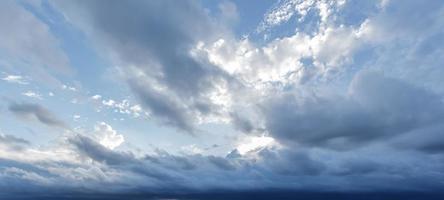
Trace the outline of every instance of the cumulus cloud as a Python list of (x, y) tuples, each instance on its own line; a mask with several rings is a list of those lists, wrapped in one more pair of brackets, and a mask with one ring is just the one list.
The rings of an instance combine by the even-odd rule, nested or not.
[(69, 127), (63, 122), (63, 121), (58, 118), (51, 112), (44, 107), (38, 104), (26, 103), (11, 103), (8, 108), (8, 110), (17, 116), (22, 118), (23, 119), (35, 120), (48, 126), (53, 127), (63, 128), (64, 129)]
[(121, 145), (124, 141), (124, 136), (120, 134), (116, 134), (118, 133), (109, 125), (104, 122), (100, 122), (95, 125), (94, 129), (95, 135), (98, 139), (100, 144), (108, 148), (113, 149)]

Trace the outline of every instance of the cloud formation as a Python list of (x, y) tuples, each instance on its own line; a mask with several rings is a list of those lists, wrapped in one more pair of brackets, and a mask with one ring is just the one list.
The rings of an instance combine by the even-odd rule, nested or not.
[(100, 1), (89, 1), (82, 4), (77, 4), (73, 2), (54, 2), (71, 18), (86, 22), (78, 25), (85, 29), (101, 44), (105, 44), (113, 59), (125, 74), (129, 86), (143, 105), (163, 123), (191, 133), (195, 131), (195, 125), (204, 118), (210, 115), (219, 115), (217, 107), (211, 99), (211, 93), (217, 89), (215, 85), (226, 81), (224, 73), (207, 61), (193, 56), (191, 50), (199, 41), (211, 39), (218, 30), (211, 18), (196, 1), (185, 1), (177, 2), (173, 1), (151, 2), (127, 1), (128, 2), (110, 1), (107, 6), (103, 7)]
[(361, 72), (356, 75), (350, 84), (347, 96), (322, 96), (322, 94), (314, 94), (307, 97), (288, 94), (284, 94), (281, 98), (273, 99), (264, 107), (267, 127), (273, 137), (283, 142), (293, 141), (300, 144), (312, 146), (338, 148), (347, 148), (358, 147), (364, 144), (380, 139), (386, 139), (418, 129), (422, 129), (443, 123), (444, 107), (441, 97), (429, 91), (374, 72)]
[[(442, 2), (394, 1), (281, 1), (272, 6), (254, 32), (241, 37), (231, 30), (242, 16), (235, 3), (226, 2), (219, 5), (220, 16), (199, 1), (106, 1), (91, 0), (87, 1), (52, 1), (44, 5), (63, 16), (70, 29), (74, 29), (87, 39), (111, 69), (103, 76), (119, 84), (106, 83), (104, 88), (83, 88), (67, 82), (55, 96), (41, 100), (43, 105), (31, 103), (9, 103), (8, 111), (21, 119), (33, 120), (50, 127), (57, 127), (60, 133), (51, 138), (51, 144), (42, 145), (37, 141), (8, 134), (0, 134), (0, 192), (58, 193), (67, 194), (88, 192), (107, 195), (112, 191), (118, 194), (178, 194), (224, 192), (268, 191), (277, 189), (283, 191), (354, 192), (407, 191), (433, 193), (444, 189), (444, 139), (444, 88), (442, 82), (444, 9)], [(0, 30), (7, 35), (4, 45), (0, 42), (0, 60), (13, 52), (26, 52), (12, 58), (36, 64), (50, 73), (70, 71), (63, 50), (59, 50), (47, 24), (20, 5), (6, 2), (8, 16), (24, 16), (9, 30)], [(74, 99), (76, 104), (59, 112), (75, 119), (73, 128), (54, 114), (56, 107), (44, 108), (53, 100), (64, 105), (66, 99)], [(22, 29), (37, 26), (38, 41), (31, 41), (32, 51), (18, 39), (28, 38)], [(22, 87), (17, 96), (39, 97), (30, 85), (6, 84), (0, 88)], [(99, 113), (102, 107), (117, 113), (150, 116), (130, 121), (121, 119), (107, 112)], [(19, 83), (25, 79), (8, 75), (2, 81)], [(173, 130), (165, 131), (151, 123), (151, 119)], [(174, 130), (191, 133), (194, 137), (187, 135), (176, 136)], [(98, 110), (81, 106), (93, 102)], [(116, 93), (125, 97), (120, 101), (112, 95)], [(0, 13), (0, 25), (7, 18)], [(7, 133), (16, 131), (12, 124)], [(8, 116), (0, 116), (0, 120), (9, 120)], [(131, 94), (121, 94), (126, 88)], [(41, 43), (51, 37), (47, 45)], [(162, 137), (169, 141), (157, 142)], [(17, 128), (18, 134), (27, 135)]]
[(63, 121), (59, 119), (51, 112), (42, 106), (38, 104), (28, 103), (12, 103), (8, 106), (8, 110), (14, 114), (15, 115), (23, 119), (30, 120), (36, 120), (41, 123), (51, 127), (56, 127), (65, 129), (69, 127), (63, 122)]
[[(1, 2), (0, 11), (0, 26), (3, 27), (0, 32), (3, 37), (0, 40), (0, 48), (2, 53), (0, 57), (3, 61), (2, 68), (8, 71), (15, 72), (19, 71), (25, 75), (32, 77), (34, 80), (53, 85), (60, 84), (57, 75), (70, 75), (75, 72), (71, 67), (69, 59), (60, 46), (60, 41), (51, 31), (48, 25), (35, 16), (28, 10), (18, 3), (13, 1), (8, 0)], [(18, 77), (9, 76), (9, 81), (14, 81), (18, 83), (27, 83)], [(8, 19), (14, 18), (14, 24)], [(29, 28), (34, 31), (28, 32)]]

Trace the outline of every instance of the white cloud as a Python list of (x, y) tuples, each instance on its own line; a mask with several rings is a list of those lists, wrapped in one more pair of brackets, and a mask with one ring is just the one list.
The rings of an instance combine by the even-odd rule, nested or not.
[(143, 111), (142, 107), (138, 104), (132, 105), (128, 99), (124, 99), (121, 101), (120, 102), (112, 99), (107, 99), (109, 100), (102, 100), (102, 105), (103, 105), (108, 108), (113, 110), (114, 112), (122, 114), (126, 114), (135, 117), (140, 117), (143, 112)]
[(303, 22), (310, 11), (317, 10), (320, 20), (318, 25), (321, 27), (326, 25), (328, 19), (333, 12), (338, 9), (345, 4), (345, 0), (332, 1), (312, 0), (285, 0), (280, 2), (270, 9), (264, 16), (263, 20), (257, 29), (258, 32), (266, 31), (274, 27), (285, 23), (294, 18), (299, 22)]
[(101, 95), (94, 95), (91, 97), (92, 98), (90, 99), (97, 100), (101, 99)]
[(125, 140), (123, 135), (117, 133), (111, 126), (104, 122), (100, 122), (95, 125), (94, 130), (95, 137), (96, 137), (99, 143), (106, 147), (110, 149), (113, 149), (121, 145)]
[(78, 121), (81, 117), (82, 116), (75, 114), (77, 115), (73, 115), (73, 119), (74, 121)]
[(69, 90), (74, 92), (78, 91), (76, 90), (78, 89), (72, 86), (69, 86), (64, 84), (61, 86), (63, 90)]
[(41, 94), (37, 93), (33, 91), (29, 91), (31, 90), (24, 92), (23, 91), (22, 95), (33, 98), (40, 99), (40, 100), (43, 99)]
[(270, 145), (276, 144), (274, 139), (272, 137), (262, 136), (249, 136), (251, 137), (244, 138), (242, 142), (239, 144), (238, 145), (236, 149), (238, 150), (241, 155), (243, 155), (251, 151), (256, 151), (259, 149), (264, 148)]
[(21, 76), (17, 75), (9, 75), (1, 79), (3, 80), (11, 83), (15, 83), (25, 85), (29, 84), (28, 80)]
[(114, 100), (110, 99), (108, 100), (104, 100), (103, 99), (102, 104), (106, 106), (111, 106), (109, 107), (114, 106), (115, 102)]

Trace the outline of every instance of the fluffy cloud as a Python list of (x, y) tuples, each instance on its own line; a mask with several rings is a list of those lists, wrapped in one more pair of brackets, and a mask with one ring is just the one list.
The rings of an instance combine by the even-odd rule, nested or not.
[(100, 122), (94, 127), (94, 131), (96, 136), (98, 139), (100, 144), (108, 148), (113, 149), (117, 147), (123, 143), (124, 141), (124, 136), (120, 134), (116, 134), (118, 133), (109, 125), (104, 122)]

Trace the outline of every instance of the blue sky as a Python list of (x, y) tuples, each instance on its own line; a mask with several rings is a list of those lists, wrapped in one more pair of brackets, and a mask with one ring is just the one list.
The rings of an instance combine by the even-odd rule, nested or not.
[(26, 190), (32, 194), (44, 191), (51, 193), (58, 190), (105, 192), (111, 190), (117, 193), (162, 191), (166, 193), (224, 190), (248, 191), (275, 189), (295, 191), (420, 191), (435, 192), (443, 189), (444, 113), (443, 55), (444, 35), (444, 4), (440, 1), (390, 0), (368, 1), (347, 0), (329, 1), (316, 0), (248, 1), (83, 1), (7, 1), (0, 3), (0, 192), (7, 195)]

